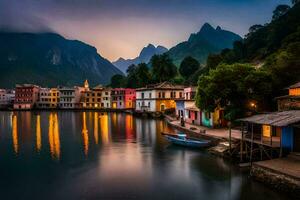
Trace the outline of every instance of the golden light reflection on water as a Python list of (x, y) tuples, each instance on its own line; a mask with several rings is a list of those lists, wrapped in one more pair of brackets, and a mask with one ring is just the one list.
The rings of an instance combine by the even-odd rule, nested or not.
[(126, 139), (132, 139), (133, 137), (133, 116), (131, 115), (126, 115), (125, 118), (125, 127)]
[(55, 159), (59, 160), (60, 158), (60, 140), (59, 129), (58, 118), (57, 113), (51, 113), (49, 116), (49, 129), (48, 136), (50, 149), (50, 153), (52, 158)]
[(40, 115), (37, 115), (36, 122), (36, 148), (37, 152), (40, 152), (41, 150), (42, 145), (41, 136), (41, 128)]
[(13, 149), (15, 154), (18, 154), (19, 149), (18, 136), (17, 118), (17, 115), (13, 115), (12, 118), (12, 135), (13, 145)]
[(109, 114), (105, 113), (104, 114), (100, 116), (100, 121), (101, 131), (101, 135), (102, 143), (104, 144), (108, 144), (109, 142), (109, 130), (108, 125), (109, 127), (108, 120), (108, 115)]
[(97, 112), (95, 112), (94, 115), (94, 134), (95, 144), (98, 144), (99, 137), (98, 132), (98, 123), (99, 123), (98, 119), (99, 117)]
[(89, 145), (88, 131), (86, 123), (86, 112), (83, 112), (82, 130), (83, 146), (84, 154), (87, 156), (88, 155)]

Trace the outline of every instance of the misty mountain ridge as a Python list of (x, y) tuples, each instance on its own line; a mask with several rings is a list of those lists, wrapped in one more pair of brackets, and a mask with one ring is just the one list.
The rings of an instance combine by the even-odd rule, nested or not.
[(168, 49), (164, 47), (159, 45), (156, 47), (152, 44), (148, 44), (147, 46), (142, 49), (140, 53), (137, 57), (133, 59), (128, 59), (120, 58), (116, 61), (112, 63), (123, 72), (126, 73), (127, 67), (133, 64), (135, 64), (136, 65), (140, 63), (148, 63), (154, 54), (155, 55), (159, 55), (164, 53), (168, 51)]
[(170, 49), (167, 53), (172, 59), (175, 64), (179, 66), (182, 60), (187, 56), (191, 56), (198, 60), (200, 63), (205, 64), (207, 58), (209, 54), (222, 52), (221, 51), (226, 48), (232, 48), (234, 42), (243, 39), (239, 35), (229, 31), (222, 29), (219, 25), (215, 28), (210, 25), (209, 23), (205, 23), (201, 28), (199, 32), (191, 34), (187, 41), (180, 43), (174, 47)]
[(119, 70), (106, 59), (97, 53), (97, 49), (94, 47), (77, 40), (69, 40), (56, 33), (33, 33), (11, 32), (5, 31), (0, 33), (0, 68), (2, 72), (0, 75), (0, 87), (13, 87), (19, 83), (32, 83), (44, 86), (53, 87), (59, 85), (64, 85), (68, 86), (75, 85), (81, 85), (84, 79), (88, 79), (91, 85), (102, 84), (108, 84), (112, 75), (123, 73)]

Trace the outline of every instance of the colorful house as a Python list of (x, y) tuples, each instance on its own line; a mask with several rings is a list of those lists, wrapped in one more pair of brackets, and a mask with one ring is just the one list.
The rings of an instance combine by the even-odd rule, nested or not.
[(186, 87), (188, 88), (184, 88), (184, 99), (176, 100), (176, 115), (178, 119), (182, 117), (185, 121), (186, 122), (198, 125), (201, 125), (201, 113), (200, 109), (196, 107), (195, 103), (196, 87)]
[(102, 93), (101, 108), (105, 108), (106, 109), (111, 108), (111, 88), (103, 88)]
[(24, 84), (20, 85), (16, 85), (15, 96), (15, 100), (13, 108), (19, 110), (23, 110), (32, 109), (35, 105), (39, 97), (39, 93), (40, 87), (35, 85), (29, 84)]
[(278, 111), (295, 110), (300, 109), (300, 82), (297, 83), (287, 88), (289, 90), (289, 94), (285, 96), (278, 97), (276, 98), (278, 107)]
[(101, 100), (103, 87), (100, 85), (98, 85), (90, 90), (85, 87), (85, 89), (82, 93), (82, 99), (81, 97), (82, 107), (84, 108), (93, 109), (97, 109), (101, 108), (102, 105), (101, 104), (102, 101)]
[[(241, 119), (240, 120), (242, 123), (242, 140), (254, 143), (259, 148), (269, 149), (271, 148), (280, 150), (280, 155), (291, 152), (300, 152), (300, 110), (289, 110), (291, 111), (274, 112), (272, 113), (255, 115), (247, 118)], [(264, 152), (269, 154), (270, 158), (272, 154), (266, 150)]]
[(202, 111), (201, 116), (202, 125), (204, 126), (213, 128), (214, 127), (223, 127), (227, 126), (227, 122), (224, 118), (224, 109), (220, 108), (217, 108), (213, 111), (215, 112)]
[(59, 92), (59, 102), (58, 107), (62, 109), (73, 109), (80, 108), (81, 106), (81, 96), (83, 91), (85, 91), (85, 89), (84, 87), (80, 87), (77, 86), (73, 87), (60, 87), (58, 88)]
[(14, 106), (13, 105), (15, 97), (15, 91), (13, 90), (0, 89), (0, 109), (10, 108)]
[(39, 98), (36, 105), (37, 105), (37, 108), (44, 109), (52, 109), (57, 108), (57, 106), (59, 99), (59, 92), (57, 88), (40, 88), (39, 93)]
[(146, 87), (137, 89), (136, 92), (137, 97), (136, 102), (136, 111), (139, 112), (164, 112), (165, 110), (172, 109), (176, 109), (176, 104), (175, 100), (183, 100), (183, 86), (175, 85), (168, 82), (163, 82), (163, 83), (148, 85)]
[(136, 93), (135, 89), (125, 88), (115, 88), (111, 90), (111, 108), (116, 109), (130, 109), (135, 108), (136, 94)]

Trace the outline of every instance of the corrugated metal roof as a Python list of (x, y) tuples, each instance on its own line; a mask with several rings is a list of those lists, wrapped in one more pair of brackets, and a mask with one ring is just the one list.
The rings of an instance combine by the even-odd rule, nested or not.
[(298, 88), (300, 88), (300, 82), (297, 83), (290, 86), (289, 85), (289, 89)]
[(257, 124), (263, 124), (268, 125), (281, 127), (286, 126), (300, 122), (300, 110), (289, 110), (291, 111), (275, 112), (266, 114), (262, 114), (256, 115), (249, 117), (241, 119), (238, 120), (244, 122), (249, 122)]

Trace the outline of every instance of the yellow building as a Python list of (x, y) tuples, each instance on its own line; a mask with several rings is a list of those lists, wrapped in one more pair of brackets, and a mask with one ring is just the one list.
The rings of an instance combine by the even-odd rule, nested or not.
[(51, 88), (50, 91), (50, 98), (51, 96), (50, 104), (50, 108), (57, 108), (57, 106), (59, 102), (59, 90), (56, 88)]
[(136, 111), (158, 112), (164, 112), (165, 110), (174, 109), (176, 108), (176, 104), (175, 100), (179, 100), (184, 98), (183, 93), (183, 86), (177, 85), (172, 84), (168, 82), (164, 82), (158, 84), (148, 85), (144, 88), (140, 88), (136, 90)]
[(97, 86), (91, 89), (89, 89), (87, 80), (86, 80), (84, 85), (85, 91), (82, 92), (82, 98), (81, 103), (82, 101), (82, 107), (84, 108), (93, 109), (97, 109), (101, 108), (101, 100), (103, 87), (100, 85)]

